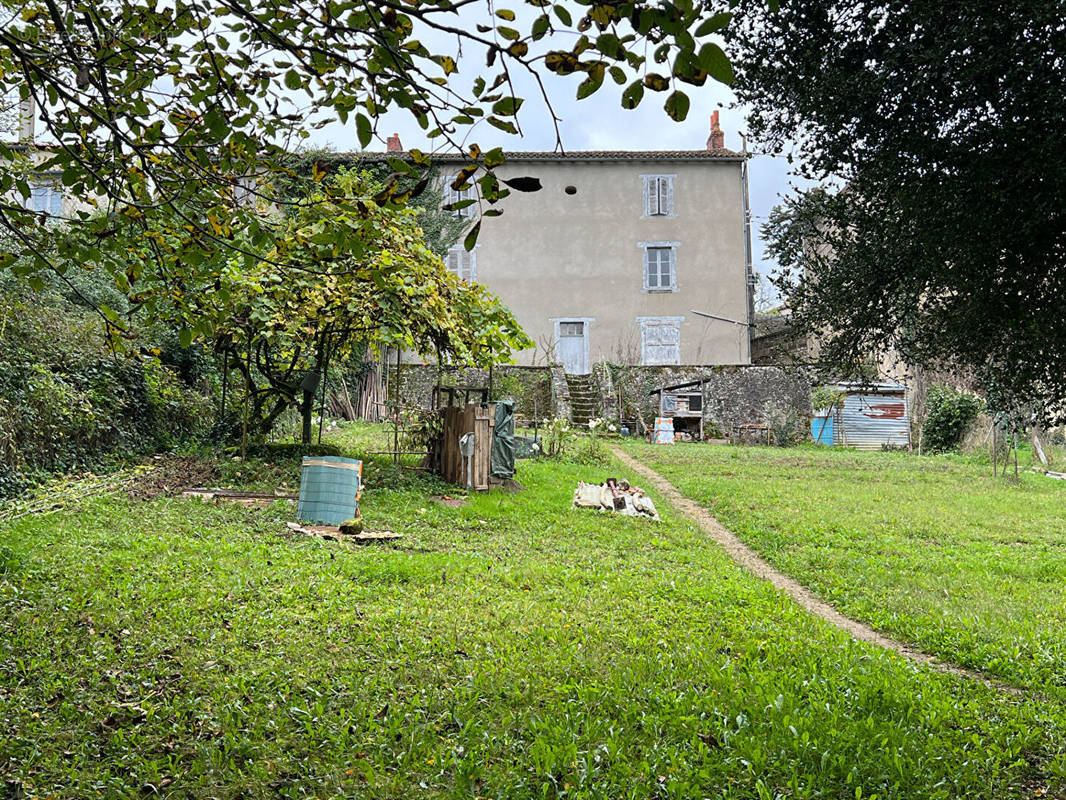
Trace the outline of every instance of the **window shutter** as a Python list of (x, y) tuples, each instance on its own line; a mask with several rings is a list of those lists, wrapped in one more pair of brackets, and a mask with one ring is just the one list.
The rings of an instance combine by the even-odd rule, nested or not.
[(449, 271), (461, 277), (460, 273), (461, 269), (460, 253), (457, 250), (453, 249), (448, 251), (446, 261), (446, 266)]
[(673, 179), (667, 178), (664, 179), (665, 189), (665, 209), (664, 213), (668, 215), (674, 215), (674, 183)]
[(466, 280), (471, 281), (476, 280), (475, 253), (471, 251), (468, 252), (464, 250), (462, 253), (465, 263), (462, 277)]
[(643, 361), (645, 365), (680, 364), (680, 330), (678, 321), (667, 319), (646, 319), (641, 321), (643, 348)]
[(668, 190), (669, 180), (664, 177), (656, 178), (657, 186), (657, 214), (661, 216), (669, 214), (668, 195)]
[(653, 179), (646, 177), (643, 180), (643, 190), (642, 203), (644, 216), (651, 216), (650, 200), (651, 194), (650, 189), (650, 185)]

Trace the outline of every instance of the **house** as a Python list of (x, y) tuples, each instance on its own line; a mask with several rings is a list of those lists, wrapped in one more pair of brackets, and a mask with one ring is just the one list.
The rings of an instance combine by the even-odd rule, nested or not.
[(35, 145), (35, 107), (32, 101), (21, 100), (15, 91), (0, 97), (0, 143), (13, 147), (14, 151), (25, 157), (25, 166), (30, 192), (29, 198), (15, 197), (19, 204), (30, 210), (53, 217), (60, 218), (71, 213), (76, 206), (82, 206), (65, 193), (60, 173), (39, 171), (33, 168), (47, 158), (47, 150)]
[[(569, 373), (586, 374), (595, 362), (655, 365), (742, 365), (750, 363), (751, 282), (750, 251), (746, 221), (746, 157), (725, 147), (716, 112), (705, 149), (678, 151), (505, 152), (506, 163), (496, 171), (501, 180), (521, 176), (538, 177), (543, 188), (533, 193), (514, 192), (495, 206), (505, 211), (501, 216), (484, 218), (476, 247), (470, 252), (457, 245), (446, 258), (447, 267), (465, 280), (481, 282), (506, 303), (537, 347), (515, 354), (518, 364), (560, 362)], [(462, 156), (436, 155), (434, 160), (450, 178), (466, 162)], [(475, 195), (449, 189), (451, 203)], [(402, 151), (398, 136), (389, 137), (389, 150)], [(455, 213), (477, 217), (476, 204)]]

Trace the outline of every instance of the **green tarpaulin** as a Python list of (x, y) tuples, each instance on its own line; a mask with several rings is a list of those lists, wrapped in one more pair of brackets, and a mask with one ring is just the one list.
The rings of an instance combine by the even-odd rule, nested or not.
[(513, 477), (515, 470), (515, 444), (513, 402), (509, 401), (496, 402), (494, 431), (492, 442), (490, 466), (490, 472), (492, 477), (501, 479)]

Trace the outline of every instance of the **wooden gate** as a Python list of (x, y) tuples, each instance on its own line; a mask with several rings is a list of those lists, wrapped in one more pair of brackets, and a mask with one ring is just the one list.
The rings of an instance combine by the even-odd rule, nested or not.
[(475, 437), (472, 477), (472, 488), (481, 491), (488, 490), (489, 484), (492, 439), (494, 430), (495, 404), (479, 404), (471, 403), (463, 407), (448, 406), (443, 409), (442, 435), (438, 445), (439, 449), (438, 470), (442, 477), (449, 482), (465, 486), (467, 482), (464, 460), (459, 448), (459, 440), (464, 434), (473, 432)]

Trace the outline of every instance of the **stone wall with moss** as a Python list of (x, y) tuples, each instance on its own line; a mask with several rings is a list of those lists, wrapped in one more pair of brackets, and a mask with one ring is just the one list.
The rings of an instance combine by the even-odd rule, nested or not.
[[(598, 414), (610, 420), (629, 424), (635, 432), (639, 432), (638, 417), (650, 428), (658, 412), (657, 397), (650, 395), (653, 389), (703, 379), (704, 423), (707, 437), (727, 437), (736, 425), (751, 423), (767, 423), (781, 414), (796, 414), (801, 422), (811, 417), (810, 395), (811, 383), (808, 373), (801, 368), (761, 366), (623, 366), (601, 363), (594, 367), (593, 376), (601, 394)], [(535, 414), (541, 418), (569, 413), (565, 390), (556, 390), (553, 398), (551, 369), (546, 367), (501, 366), (493, 370), (491, 400), (510, 399), (516, 402), (516, 413), (520, 420), (531, 420)], [(439, 372), (437, 366), (404, 364), (400, 370), (400, 391), (405, 403), (429, 408), (433, 389), (439, 378), (444, 385), (468, 385), (489, 388), (489, 371), (467, 368), (443, 368)], [(395, 382), (396, 366), (389, 368), (388, 379)], [(555, 380), (554, 385), (566, 386), (565, 380)]]
[[(505, 365), (492, 369), (490, 401), (511, 400), (515, 402), (515, 412), (520, 421), (532, 420), (535, 415), (542, 419), (556, 415), (557, 411), (568, 414), (568, 408), (557, 408), (553, 401), (550, 370), (544, 367), (532, 367)], [(403, 364), (399, 369), (400, 396), (404, 404), (430, 409), (432, 403), (433, 389), (435, 385), (490, 388), (490, 370), (465, 367), (438, 367), (434, 365)], [(387, 370), (385, 396), (391, 401), (394, 397), (397, 366), (392, 364)], [(480, 399), (479, 393), (471, 393), (471, 402)], [(466, 394), (459, 394), (459, 403), (463, 402)]]

